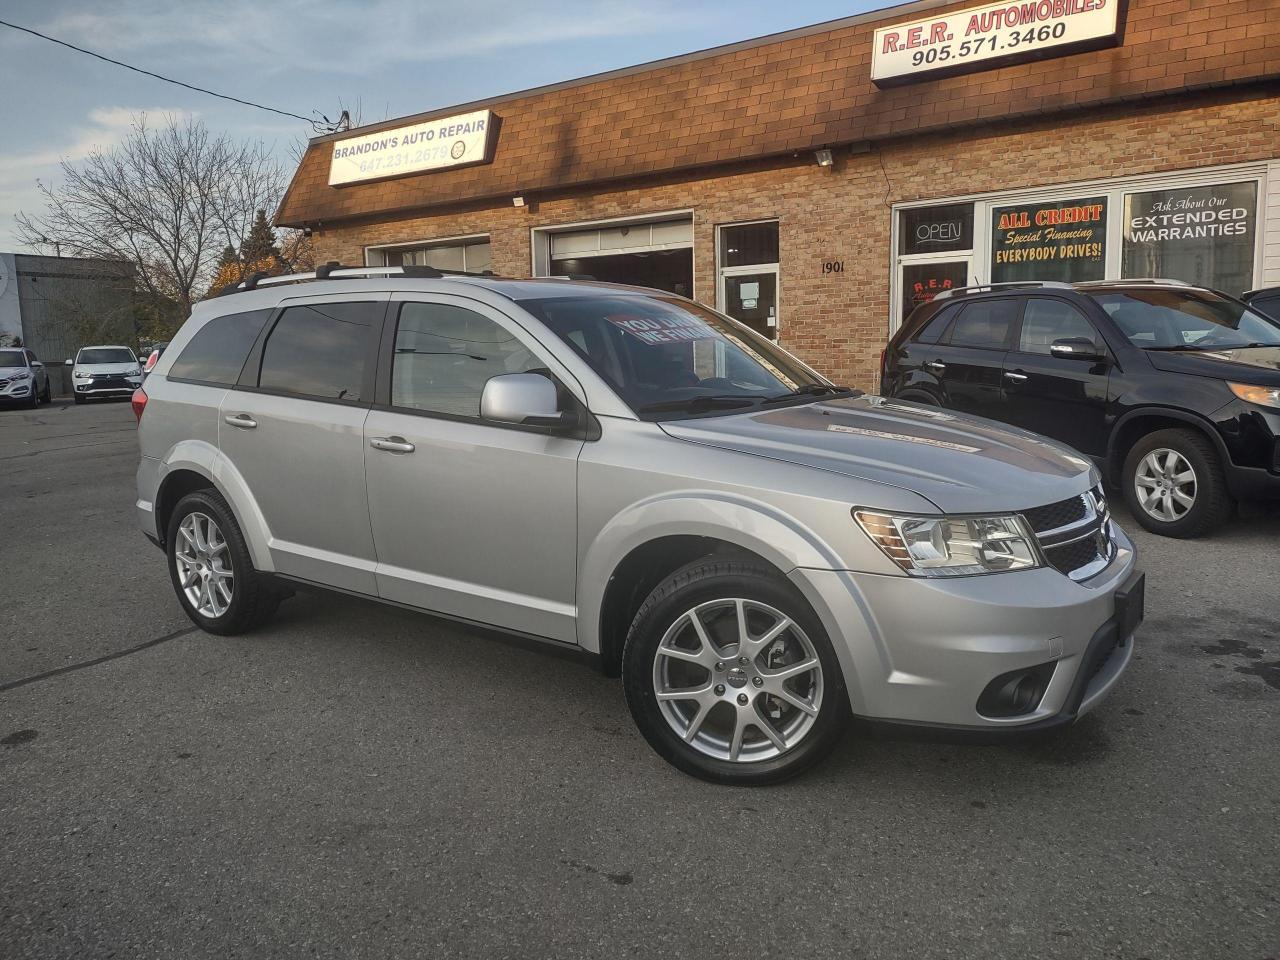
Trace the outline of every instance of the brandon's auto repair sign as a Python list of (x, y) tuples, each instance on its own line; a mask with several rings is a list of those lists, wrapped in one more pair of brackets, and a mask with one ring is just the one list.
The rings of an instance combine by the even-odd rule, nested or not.
[(1119, 34), (1119, 8), (1123, 0), (1029, 0), (985, 6), (879, 29), (874, 34), (872, 79), (878, 86), (890, 86), (928, 78), (990, 68), (1013, 62), (1115, 45)]
[(328, 184), (334, 186), (483, 162), (491, 158), (495, 121), (490, 110), (476, 112), (405, 125), (334, 142)]

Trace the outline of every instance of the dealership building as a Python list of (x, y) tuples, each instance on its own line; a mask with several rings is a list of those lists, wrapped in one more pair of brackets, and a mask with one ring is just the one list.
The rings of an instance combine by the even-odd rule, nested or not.
[(992, 282), (1167, 276), (1236, 293), (1280, 282), (1280, 33), (1275, 0), (1033, 0), (989, 5), (922, 1), (603, 74), (358, 128), (312, 140), (277, 215), (277, 224), (311, 229), (319, 258), (349, 264), (417, 264), (511, 276), (583, 276), (662, 288), (714, 306), (779, 341), (834, 379), (872, 389), (884, 341), (913, 306), (952, 286)]

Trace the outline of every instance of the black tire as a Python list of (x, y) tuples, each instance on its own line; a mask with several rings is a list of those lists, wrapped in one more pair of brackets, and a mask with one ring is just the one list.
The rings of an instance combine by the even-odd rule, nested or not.
[(74, 404), (79, 405), (85, 403), (85, 399), (82, 395), (73, 395)]
[[(849, 718), (848, 701), (841, 667), (821, 623), (799, 591), (773, 570), (756, 562), (704, 559), (685, 566), (653, 590), (635, 616), (625, 644), (622, 668), (625, 695), (633, 718), (651, 747), (674, 767), (701, 779), (733, 785), (760, 785), (780, 782), (798, 775), (825, 757), (839, 741)], [(822, 695), (816, 718), (799, 743), (774, 757), (747, 762), (711, 757), (680, 737), (661, 711), (654, 687), (654, 665), (659, 645), (669, 629), (688, 611), (704, 602), (741, 598), (771, 606), (795, 622), (808, 638), (821, 665)], [(739, 689), (756, 697), (749, 683)]]
[[(1128, 453), (1122, 470), (1122, 484), (1125, 501), (1135, 519), (1147, 530), (1167, 537), (1189, 539), (1205, 535), (1226, 523), (1233, 514), (1235, 505), (1228, 488), (1220, 456), (1212, 443), (1206, 436), (1193, 429), (1174, 428), (1157, 431), (1141, 438)], [(1142, 506), (1137, 487), (1137, 476), (1140, 465), (1148, 454), (1159, 449), (1173, 450), (1188, 462), (1195, 474), (1194, 502), (1184, 515), (1174, 520), (1163, 520), (1151, 514)]]
[[(268, 622), (288, 592), (254, 569), (244, 537), (227, 503), (215, 489), (202, 489), (187, 495), (178, 502), (171, 514), (166, 527), (166, 552), (171, 581), (180, 604), (191, 621), (207, 632), (219, 635), (237, 635)], [(200, 613), (187, 597), (182, 587), (175, 558), (180, 527), (184, 518), (194, 512), (205, 514), (214, 520), (227, 544), (227, 551), (233, 574), (232, 598), (225, 612), (215, 618)]]
[(26, 405), (31, 409), (38, 409), (40, 402), (39, 392), (34, 381), (32, 382), (32, 394)]

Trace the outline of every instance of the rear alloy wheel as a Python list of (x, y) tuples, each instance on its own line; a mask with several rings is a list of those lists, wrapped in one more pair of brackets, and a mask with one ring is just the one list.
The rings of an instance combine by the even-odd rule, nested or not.
[(776, 782), (794, 776), (827, 754), (838, 738), (848, 711), (842, 676), (826, 635), (809, 607), (789, 583), (762, 567), (748, 562), (706, 560), (688, 566), (654, 590), (635, 618), (624, 654), (624, 680), (629, 706), (646, 739), (668, 762), (693, 775), (720, 782), (748, 784)]
[(287, 592), (254, 569), (246, 542), (234, 517), (224, 499), (213, 489), (204, 489), (188, 494), (175, 507), (167, 526), (167, 549), (172, 583), (183, 609), (192, 621), (206, 631), (222, 635), (238, 634), (268, 621)]
[(1170, 429), (1152, 433), (1138, 442), (1126, 458), (1123, 481), (1126, 501), (1136, 520), (1147, 530), (1170, 537), (1193, 538), (1209, 532), (1230, 518), (1234, 505), (1227, 488), (1218, 452), (1207, 438), (1192, 430)]

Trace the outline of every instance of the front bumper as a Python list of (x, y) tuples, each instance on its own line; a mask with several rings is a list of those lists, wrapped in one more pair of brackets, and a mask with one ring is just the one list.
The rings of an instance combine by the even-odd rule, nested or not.
[(12, 402), (29, 400), (36, 388), (36, 383), (34, 379), (0, 381), (0, 402), (8, 401)]
[[(1123, 674), (1132, 657), (1133, 637), (1123, 635), (1116, 599), (1136, 578), (1136, 552), (1126, 535), (1117, 529), (1115, 559), (1091, 579), (1077, 583), (1052, 568), (987, 576), (934, 579), (801, 569), (791, 575), (821, 616), (841, 660), (854, 714), (884, 723), (991, 735), (1044, 729), (1067, 724), (1097, 705)], [(1053, 664), (1052, 676), (1035, 708), (1012, 717), (989, 717), (978, 711), (979, 697), (996, 676), (1049, 663)]]
[(129, 396), (142, 384), (142, 377), (131, 378), (125, 377), (108, 377), (89, 380), (77, 380), (73, 382), (73, 388), (75, 395), (84, 397)]

